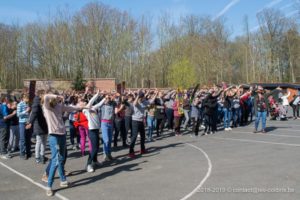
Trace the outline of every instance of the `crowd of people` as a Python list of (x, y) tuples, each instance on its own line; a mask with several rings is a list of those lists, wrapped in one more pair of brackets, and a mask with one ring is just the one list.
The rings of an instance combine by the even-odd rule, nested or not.
[[(0, 104), (0, 151), (2, 159), (10, 159), (13, 152), (18, 152), (21, 159), (28, 160), (32, 155), (32, 138), (35, 137), (35, 162), (44, 164), (48, 161), (45, 155), (47, 143), (50, 148), (51, 156), (42, 178), (48, 184), (47, 195), (52, 197), (53, 193), (52, 187), (57, 169), (59, 174), (61, 187), (69, 187), (69, 183), (66, 178), (65, 164), (67, 156), (67, 135), (69, 134), (71, 149), (75, 151), (79, 150), (82, 156), (88, 154), (85, 168), (88, 173), (94, 172), (97, 166), (101, 166), (102, 162), (109, 162), (113, 160), (112, 151), (112, 146), (128, 149), (128, 155), (131, 159), (136, 157), (135, 147), (138, 137), (140, 142), (140, 154), (147, 154), (145, 143), (153, 142), (165, 132), (178, 136), (188, 132), (194, 137), (201, 135), (213, 134), (219, 130), (229, 131), (239, 126), (247, 126), (255, 119), (253, 133), (266, 133), (266, 120), (268, 115), (273, 119), (285, 120), (290, 105), (293, 109), (294, 120), (299, 118), (299, 106), (300, 100), (299, 95), (295, 95), (292, 101), (288, 101), (290, 93), (278, 88), (272, 91), (267, 91), (260, 86), (228, 86), (224, 83), (219, 86), (201, 88), (197, 87), (189, 90), (171, 90), (165, 91), (141, 89), (134, 91), (127, 90), (122, 94), (112, 92), (98, 91), (94, 93), (88, 89), (84, 92), (66, 92), (59, 94), (55, 91), (38, 91), (31, 103), (27, 94), (23, 94), (22, 98), (18, 99), (12, 96), (2, 96)], [(98, 157), (99, 149), (102, 144), (103, 159), (99, 162)], [(263, 125), (259, 130), (259, 123)]]

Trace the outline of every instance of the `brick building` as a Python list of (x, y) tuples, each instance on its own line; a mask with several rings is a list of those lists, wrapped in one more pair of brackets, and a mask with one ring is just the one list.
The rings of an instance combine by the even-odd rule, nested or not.
[[(25, 79), (24, 82), (24, 86), (25, 88), (29, 88), (30, 84), (35, 82), (35, 89), (38, 90), (46, 90), (50, 89), (63, 90), (70, 90), (72, 87), (72, 80), (67, 80), (57, 79), (53, 80), (41, 79)], [(115, 78), (97, 78), (91, 79), (93, 78), (84, 79), (87, 81), (86, 85), (92, 88), (96, 88), (102, 90), (110, 91), (112, 90), (116, 90), (117, 83)]]

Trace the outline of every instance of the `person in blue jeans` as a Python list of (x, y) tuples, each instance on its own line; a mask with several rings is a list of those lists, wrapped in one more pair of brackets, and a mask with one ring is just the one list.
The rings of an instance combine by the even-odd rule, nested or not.
[(154, 129), (155, 129), (155, 117), (156, 107), (154, 103), (154, 102), (148, 106), (147, 117), (148, 134), (148, 142), (152, 142), (153, 141), (153, 137), (152, 137)]
[(63, 118), (63, 113), (68, 112), (77, 111), (88, 107), (80, 107), (66, 106), (64, 103), (64, 97), (52, 94), (47, 94), (41, 98), (43, 107), (44, 114), (48, 127), (49, 138), (49, 143), (51, 154), (51, 163), (49, 171), (48, 182), (48, 186), (46, 192), (46, 196), (53, 196), (54, 192), (53, 193), (52, 186), (54, 181), (54, 177), (57, 169), (60, 177), (60, 187), (69, 187), (69, 183), (66, 179), (64, 169), (64, 165), (66, 152), (66, 131), (65, 124)]
[(254, 133), (257, 133), (260, 121), (262, 122), (262, 127), (261, 131), (262, 133), (266, 133), (266, 127), (267, 109), (267, 98), (265, 97), (263, 88), (260, 86), (259, 85), (256, 92), (257, 94), (255, 97), (254, 103), (255, 107), (256, 115), (255, 126)]
[(29, 120), (29, 114), (31, 110), (28, 103), (29, 102), (29, 98), (28, 95), (24, 94), (22, 98), (22, 100), (17, 106), (17, 116), (19, 119), (19, 135), (20, 133), (19, 141), (20, 153), (20, 157), (25, 160), (26, 160), (31, 157), (31, 131), (30, 129), (26, 129), (26, 126)]
[(224, 103), (223, 107), (224, 119), (224, 130), (226, 131), (230, 131), (232, 130), (230, 126), (232, 115), (232, 110), (233, 98), (235, 94), (230, 90), (229, 89), (231, 88), (229, 88), (224, 91)]
[(103, 148), (104, 156), (103, 160), (105, 161), (109, 161), (113, 160), (113, 158), (111, 154), (111, 147), (113, 132), (113, 128), (114, 112), (116, 104), (115, 103), (112, 99), (111, 95), (106, 95), (104, 100), (101, 101), (101, 105), (99, 105), (99, 107), (101, 110), (101, 127), (103, 144)]

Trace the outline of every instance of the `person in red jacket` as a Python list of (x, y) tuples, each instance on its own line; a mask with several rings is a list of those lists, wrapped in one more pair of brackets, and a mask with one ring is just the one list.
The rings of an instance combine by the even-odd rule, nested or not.
[(86, 139), (88, 139), (89, 150), (91, 153), (91, 143), (88, 134), (88, 121), (85, 115), (81, 112), (77, 112), (74, 116), (75, 121), (74, 124), (75, 128), (78, 129), (80, 136), (80, 147), (82, 155), (83, 157), (85, 154), (85, 147)]

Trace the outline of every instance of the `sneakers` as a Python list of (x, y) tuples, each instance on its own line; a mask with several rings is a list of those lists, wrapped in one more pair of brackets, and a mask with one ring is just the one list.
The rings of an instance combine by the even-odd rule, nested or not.
[(223, 129), (226, 131), (229, 131), (229, 129), (227, 128)]
[(60, 183), (60, 187), (66, 188), (69, 187), (70, 183), (67, 181), (63, 181), (61, 182)]
[(133, 153), (129, 153), (128, 156), (133, 159), (134, 157), (135, 159), (135, 154)]
[(104, 156), (103, 160), (106, 161), (111, 161), (115, 159), (110, 155), (104, 155)]
[(261, 133), (262, 131), (262, 133), (266, 133), (265, 129), (262, 129)]
[(41, 163), (41, 159), (40, 158), (36, 158), (35, 161), (37, 164)]
[(143, 150), (142, 151), (141, 149), (140, 154), (146, 154), (147, 152), (145, 149)]
[(0, 158), (6, 160), (11, 159), (13, 157), (9, 154), (4, 154), (6, 155), (1, 155)]
[(87, 168), (87, 172), (91, 173), (95, 171), (93, 167), (91, 166), (93, 165), (88, 165)]
[(41, 180), (46, 183), (48, 183), (48, 177), (46, 173), (44, 173)]
[(77, 150), (76, 145), (73, 145), (71, 149), (73, 150)]
[(232, 131), (232, 128), (230, 127), (226, 129), (228, 129), (228, 131)]
[(20, 158), (24, 160), (28, 160), (28, 156), (26, 155), (21, 155)]
[(72, 173), (70, 171), (64, 170), (65, 177), (66, 176), (68, 176)]
[(54, 194), (53, 190), (49, 187), (47, 187), (46, 191), (46, 195), (49, 197), (53, 196)]

